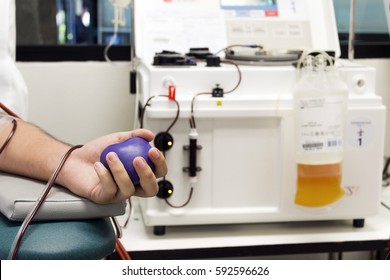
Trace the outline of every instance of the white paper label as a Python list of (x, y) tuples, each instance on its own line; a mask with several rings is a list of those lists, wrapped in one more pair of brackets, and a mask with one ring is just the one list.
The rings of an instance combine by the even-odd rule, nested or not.
[(364, 117), (360, 117), (350, 121), (348, 125), (348, 131), (347, 135), (348, 135), (349, 144), (357, 148), (362, 148), (368, 146), (369, 146), (372, 141), (374, 134), (374, 129), (372, 121), (368, 118)]
[(342, 96), (328, 96), (324, 97), (314, 97), (302, 98), (298, 100), (298, 106), (297, 110), (298, 118), (297, 117), (298, 125), (298, 137), (299, 151), (303, 153), (322, 152), (338, 152), (342, 150), (343, 143), (342, 138), (343, 133), (344, 103), (343, 105), (344, 99)]

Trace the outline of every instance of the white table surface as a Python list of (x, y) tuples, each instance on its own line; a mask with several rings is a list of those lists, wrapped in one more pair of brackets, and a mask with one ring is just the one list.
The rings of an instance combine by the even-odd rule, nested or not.
[[(352, 225), (352, 220), (330, 221), (298, 222), (221, 225), (168, 226), (167, 226), (165, 235), (159, 236), (154, 235), (153, 228), (145, 226), (136, 199), (133, 206), (134, 210), (128, 224), (123, 230), (123, 234), (121, 241), (128, 252), (147, 251), (176, 250), (185, 249), (216, 248), (238, 247), (293, 244), (327, 243), (354, 242), (382, 240), (390, 240), (390, 192), (390, 188), (384, 188), (382, 201), (389, 207), (389, 209), (381, 205), (379, 213), (376, 215), (365, 219), (365, 224), (363, 228), (354, 228)], [(118, 221), (123, 225), (127, 216), (127, 212), (125, 216), (118, 217)]]

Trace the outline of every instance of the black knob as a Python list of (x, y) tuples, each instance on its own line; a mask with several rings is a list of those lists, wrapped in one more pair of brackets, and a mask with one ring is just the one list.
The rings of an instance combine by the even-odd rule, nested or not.
[(166, 151), (170, 149), (173, 145), (173, 138), (169, 133), (165, 132), (160, 132), (155, 136), (154, 143), (155, 147), (159, 149), (161, 151)]
[(166, 180), (161, 180), (163, 181), (159, 181), (158, 184), (159, 189), (157, 195), (158, 198), (164, 199), (170, 197), (173, 193), (173, 184)]

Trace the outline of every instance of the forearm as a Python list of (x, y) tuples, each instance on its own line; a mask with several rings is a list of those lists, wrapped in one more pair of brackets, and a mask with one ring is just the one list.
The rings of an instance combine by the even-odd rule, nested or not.
[[(17, 120), (17, 128), (12, 139), (6, 148), (0, 156), (0, 170), (7, 172), (21, 175), (41, 180), (48, 180), (54, 171), (60, 160), (69, 148), (69, 146), (55, 139), (41, 130), (41, 129), (21, 120)], [(7, 128), (0, 132), (0, 145), (2, 145), (7, 137), (12, 128), (12, 124)]]

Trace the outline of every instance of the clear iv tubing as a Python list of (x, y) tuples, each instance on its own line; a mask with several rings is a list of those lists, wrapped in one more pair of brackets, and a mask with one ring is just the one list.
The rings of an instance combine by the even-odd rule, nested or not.
[(306, 53), (302, 54), (300, 58), (297, 63), (297, 78), (299, 78), (301, 73), (302, 66), (303, 66), (307, 57), (313, 54), (321, 54), (324, 56), (331, 67), (334, 66), (334, 62), (332, 57), (327, 53), (324, 51), (313, 51)]
[(108, 54), (109, 49), (111, 48), (115, 41), (117, 37), (117, 30), (115, 30), (115, 32), (108, 45), (105, 47), (104, 52), (104, 56), (106, 61), (112, 63), (113, 63), (109, 57)]
[(118, 34), (118, 25), (124, 26), (125, 24), (125, 20), (123, 16), (124, 12), (123, 13), (123, 9), (127, 7), (130, 2), (130, 1), (125, 0), (119, 1), (121, 0), (113, 0), (115, 1), (111, 1), (114, 8), (114, 17), (113, 21), (114, 25), (114, 33), (110, 41), (107, 45), (104, 50), (104, 56), (106, 61), (109, 62), (113, 63), (110, 59), (108, 55), (109, 50), (115, 42), (117, 38)]
[(108, 54), (109, 49), (111, 48), (115, 41), (117, 37), (118, 29), (118, 24), (119, 22), (117, 10), (114, 4), (113, 3), (114, 9), (114, 21), (113, 19), (114, 27), (114, 33), (110, 40), (110, 41), (107, 45), (104, 50), (104, 56), (106, 61), (111, 62), (112, 62), (109, 57)]

